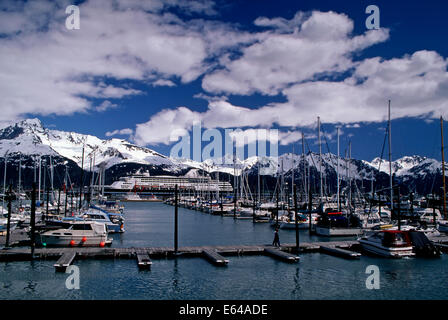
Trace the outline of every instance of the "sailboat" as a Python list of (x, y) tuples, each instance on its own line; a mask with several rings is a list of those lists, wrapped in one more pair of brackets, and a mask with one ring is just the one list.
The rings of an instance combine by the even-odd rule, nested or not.
[[(338, 196), (337, 207), (328, 206), (330, 203), (322, 204), (323, 194), (322, 171), (322, 165), (320, 163), (320, 181), (321, 187), (320, 196), (321, 206), (320, 204), (321, 213), (315, 226), (315, 231), (317, 235), (324, 236), (358, 236), (361, 232), (361, 228), (358, 227), (357, 221), (351, 214), (351, 212), (341, 210), (339, 199), (339, 193)], [(319, 145), (321, 144), (320, 137), (320, 118), (318, 118), (318, 129)], [(337, 166), (337, 174), (339, 176), (339, 165)], [(339, 145), (339, 133), (338, 135), (338, 147)], [(339, 158), (339, 147), (337, 157)], [(351, 179), (350, 181), (350, 191), (351, 189)], [(338, 186), (339, 184), (339, 178), (338, 179)], [(321, 146), (320, 149), (320, 154), (321, 152)], [(351, 196), (350, 201), (351, 203)]]

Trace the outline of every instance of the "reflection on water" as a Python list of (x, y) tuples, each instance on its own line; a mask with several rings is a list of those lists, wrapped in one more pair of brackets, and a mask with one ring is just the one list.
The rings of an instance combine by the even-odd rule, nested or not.
[[(446, 255), (434, 260), (428, 259), (390, 260), (365, 256), (353, 261), (316, 253), (302, 254), (299, 264), (288, 264), (263, 256), (232, 256), (227, 267), (215, 267), (201, 258), (153, 259), (151, 271), (139, 271), (136, 262), (132, 260), (79, 260), (74, 262), (80, 269), (80, 290), (67, 290), (65, 284), (68, 274), (54, 272), (53, 261), (43, 261), (0, 263), (0, 299), (7, 299), (290, 299), (446, 299), (448, 275), (444, 268), (448, 260)], [(180, 208), (179, 213), (179, 246), (249, 244), (268, 244), (272, 242), (273, 230), (268, 224), (254, 224), (250, 221), (232, 220)], [(114, 247), (173, 246), (173, 207), (158, 203), (129, 203), (126, 213), (126, 233), (114, 236)], [(368, 265), (377, 265), (380, 270), (381, 290), (368, 290), (365, 285), (366, 277), (365, 270)], [(295, 242), (294, 230), (280, 230), (281, 243)], [(301, 241), (322, 241), (317, 237), (310, 237), (304, 229), (300, 235)]]

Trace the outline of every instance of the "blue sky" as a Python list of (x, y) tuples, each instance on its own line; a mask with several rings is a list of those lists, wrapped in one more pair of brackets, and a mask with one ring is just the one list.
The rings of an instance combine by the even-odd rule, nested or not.
[[(87, 1), (79, 2), (81, 30), (65, 30), (65, 7), (71, 3), (65, 0), (53, 3), (42, 0), (36, 2), (4, 1), (0, 6), (0, 53), (3, 63), (0, 69), (0, 102), (5, 112), (0, 118), (2, 122), (36, 116), (51, 128), (95, 135), (101, 138), (117, 137), (130, 140), (168, 155), (170, 148), (165, 131), (189, 132), (193, 119), (200, 119), (209, 128), (275, 128), (284, 133), (285, 143), (280, 145), (280, 153), (301, 149), (300, 140), (294, 139), (294, 133), (305, 131), (313, 151), (317, 151), (315, 140), (315, 118), (321, 117), (331, 151), (336, 153), (335, 126), (342, 126), (341, 153), (346, 149), (348, 140), (352, 140), (352, 155), (356, 158), (370, 160), (380, 155), (386, 126), (387, 99), (392, 99), (392, 115), (393, 158), (416, 154), (440, 159), (440, 130), (438, 116), (448, 117), (448, 46), (446, 41), (448, 29), (448, 3), (437, 1), (294, 1), (278, 0), (242, 1), (198, 0), (189, 2), (151, 0), (143, 4), (130, 0), (117, 0), (115, 4)], [(366, 30), (366, 7), (373, 4), (380, 8), (380, 30)], [(112, 131), (123, 129), (133, 134), (111, 136)]]

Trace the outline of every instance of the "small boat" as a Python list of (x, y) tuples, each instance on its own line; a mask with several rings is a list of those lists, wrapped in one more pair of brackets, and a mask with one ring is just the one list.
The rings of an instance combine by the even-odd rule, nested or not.
[(112, 243), (112, 239), (108, 239), (106, 227), (104, 223), (100, 223), (93, 221), (73, 221), (68, 228), (53, 230), (42, 233), (37, 239), (37, 246), (70, 247), (103, 247)]
[[(287, 216), (283, 216), (279, 218), (279, 228), (282, 229), (292, 229), (294, 230), (296, 226), (295, 220), (294, 213), (291, 214)], [(309, 227), (309, 217), (306, 216), (302, 214), (298, 214), (298, 229), (308, 229)]]
[(106, 224), (106, 228), (109, 233), (124, 233), (124, 219), (121, 215), (116, 213), (110, 214), (106, 211), (96, 207), (91, 207), (83, 214), (82, 218), (87, 221), (94, 221)]
[[(6, 232), (7, 230), (7, 219), (5, 218), (0, 218), (0, 232)], [(17, 226), (18, 223), (16, 221), (10, 220), (10, 231), (14, 230)]]
[(315, 225), (315, 231), (317, 235), (324, 236), (358, 236), (362, 231), (360, 227), (353, 221), (358, 220), (354, 217), (348, 217), (341, 212), (337, 211), (329, 211), (322, 214)]
[(364, 250), (379, 256), (394, 258), (398, 258), (410, 256), (414, 256), (413, 247), (408, 231), (394, 230), (383, 230), (381, 231), (377, 231), (369, 232), (364, 236), (358, 239), (359, 242)]
[(154, 195), (152, 195), (148, 197), (139, 197), (141, 196), (136, 193), (132, 193), (134, 194), (129, 194), (123, 199), (120, 201), (127, 202), (162, 202), (164, 201), (158, 198)]

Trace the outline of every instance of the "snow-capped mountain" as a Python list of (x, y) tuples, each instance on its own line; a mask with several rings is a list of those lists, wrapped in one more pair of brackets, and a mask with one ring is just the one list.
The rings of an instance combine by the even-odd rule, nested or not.
[(38, 119), (24, 120), (6, 128), (0, 130), (0, 156), (3, 157), (7, 154), (20, 154), (33, 157), (45, 155), (58, 156), (71, 160), (81, 167), (82, 163), (83, 146), (84, 148), (84, 169), (89, 169), (91, 159), (94, 160), (96, 167), (103, 165), (107, 168), (123, 163), (135, 163), (139, 164), (163, 166), (169, 169), (175, 170), (179, 167), (179, 163), (174, 163), (171, 159), (150, 149), (137, 146), (125, 140), (118, 139), (102, 140), (94, 136), (56, 130), (51, 130), (44, 128)]
[[(335, 183), (338, 164), (337, 156), (329, 153), (322, 154), (322, 164), (318, 153), (309, 153), (304, 156), (288, 153), (275, 158), (271, 157), (250, 157), (244, 160), (233, 159), (233, 155), (226, 155), (219, 159), (210, 159), (200, 162), (187, 159), (173, 159), (148, 148), (141, 147), (121, 139), (102, 140), (95, 136), (49, 129), (44, 127), (38, 119), (28, 119), (16, 123), (0, 130), (0, 157), (10, 159), (8, 165), (15, 166), (16, 176), (19, 160), (24, 168), (32, 169), (38, 157), (52, 157), (62, 173), (66, 164), (79, 175), (81, 169), (83, 146), (85, 151), (84, 162), (84, 169), (87, 173), (90, 169), (90, 162), (94, 160), (96, 170), (103, 165), (108, 170), (107, 175), (109, 181), (113, 180), (141, 169), (150, 170), (152, 174), (188, 174), (193, 176), (199, 174), (199, 170), (210, 173), (223, 173), (223, 175), (239, 175), (243, 172), (253, 175), (259, 174), (274, 177), (283, 173), (285, 177), (290, 178), (293, 171), (295, 179), (301, 179), (305, 168), (314, 179), (319, 179), (321, 170), (326, 181), (330, 185)], [(406, 156), (392, 162), (392, 169), (396, 179), (405, 183), (411, 188), (420, 189), (424, 192), (433, 191), (439, 189), (441, 174), (441, 162), (434, 159), (418, 156)], [(372, 178), (380, 184), (387, 185), (389, 170), (389, 165), (388, 161), (376, 158), (371, 161), (339, 158), (339, 175), (344, 181), (348, 178), (368, 183)]]

